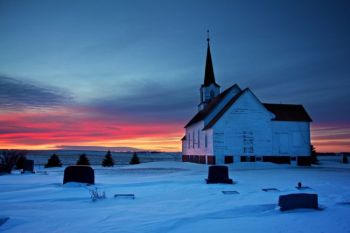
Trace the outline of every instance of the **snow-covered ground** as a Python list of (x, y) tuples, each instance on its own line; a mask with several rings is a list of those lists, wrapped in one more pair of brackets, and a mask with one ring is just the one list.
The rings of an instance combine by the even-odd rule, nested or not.
[[(345, 165), (331, 159), (323, 161), (321, 165), (308, 168), (267, 163), (239, 163), (230, 165), (230, 177), (236, 181), (235, 185), (213, 184), (209, 185), (205, 183), (208, 167), (204, 165), (176, 162), (154, 162), (137, 165), (112, 168), (104, 168), (94, 165), (96, 185), (88, 186), (77, 183), (62, 184), (64, 168), (56, 168), (44, 169), (40, 166), (36, 174), (19, 174), (16, 170), (13, 174), (0, 176), (0, 232), (26, 233), (107, 232), (129, 233), (134, 232), (140, 233), (145, 232), (155, 233), (176, 232), (246, 232), (305, 232), (309, 233), (320, 232), (339, 233), (350, 232), (350, 165)], [(319, 194), (319, 203), (323, 210), (300, 210), (280, 212), (276, 206), (280, 194), (301, 192), (294, 188), (299, 181), (313, 189), (308, 191)], [(101, 191), (105, 191), (107, 198), (92, 203), (88, 189), (96, 187)], [(136, 199), (114, 198), (117, 193), (135, 193)], [(261, 188), (278, 188), (281, 192), (263, 192)], [(239, 192), (239, 194), (223, 195), (222, 190)]]

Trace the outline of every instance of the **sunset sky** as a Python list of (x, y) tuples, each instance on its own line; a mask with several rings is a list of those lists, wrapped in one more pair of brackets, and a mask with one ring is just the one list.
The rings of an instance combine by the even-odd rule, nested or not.
[(350, 151), (350, 1), (343, 0), (321, 1), (145, 1), (45, 0), (41, 1), (0, 0), (0, 148), (50, 149), (80, 146), (128, 147), (167, 151), (181, 151), (180, 140), (184, 133), (184, 126), (197, 110), (196, 106), (199, 102), (199, 88), (203, 81), (206, 50), (206, 30), (210, 29), (212, 54), (216, 79), (223, 89), (237, 82), (242, 88), (250, 87), (262, 102), (303, 104), (312, 118), (312, 141), (318, 151)]

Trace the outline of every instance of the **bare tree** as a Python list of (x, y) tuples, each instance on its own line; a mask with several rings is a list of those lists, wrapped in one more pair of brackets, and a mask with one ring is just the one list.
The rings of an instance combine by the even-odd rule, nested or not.
[(16, 164), (19, 158), (26, 155), (27, 153), (26, 151), (22, 150), (3, 150), (0, 155), (0, 173), (6, 173), (10, 174), (13, 168)]

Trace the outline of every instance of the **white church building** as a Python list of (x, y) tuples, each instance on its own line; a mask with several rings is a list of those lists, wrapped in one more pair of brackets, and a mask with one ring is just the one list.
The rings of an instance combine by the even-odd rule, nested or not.
[(185, 125), (185, 135), (182, 139), (182, 157), (183, 161), (200, 163), (215, 164), (231, 163), (241, 161), (254, 161), (258, 160), (267, 161), (287, 162), (296, 157), (306, 156), (310, 156), (310, 123), (312, 120), (302, 105), (262, 103), (249, 88), (242, 89), (236, 84), (221, 92), (220, 87), (215, 80), (210, 49), (209, 38), (208, 42), (204, 82), (200, 88), (200, 101), (198, 107), (198, 111), (190, 121)]

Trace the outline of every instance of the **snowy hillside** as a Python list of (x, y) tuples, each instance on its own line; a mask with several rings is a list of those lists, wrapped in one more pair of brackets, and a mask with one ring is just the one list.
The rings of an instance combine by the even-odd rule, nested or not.
[[(106, 232), (131, 233), (199, 232), (203, 233), (224, 232), (303, 232), (307, 233), (322, 232), (350, 232), (350, 165), (341, 164), (337, 161), (327, 160), (320, 165), (309, 168), (304, 168), (287, 165), (278, 165), (267, 163), (238, 163), (230, 166), (230, 177), (237, 183), (233, 185), (213, 184), (207, 185), (204, 180), (207, 176), (207, 166), (203, 165), (177, 162), (156, 162), (113, 168), (104, 168), (94, 165), (96, 185), (91, 186), (75, 183), (62, 184), (64, 168), (38, 169), (36, 174), (20, 174), (16, 171), (11, 175), (0, 175), (0, 232), (9, 233), (17, 233), (21, 232), (32, 233)], [(322, 210), (301, 210), (280, 212), (276, 205), (280, 194), (301, 192), (294, 188), (298, 181), (313, 188), (307, 192), (317, 193)], [(88, 190), (95, 187), (100, 191), (105, 191), (107, 198), (92, 203)], [(113, 198), (116, 193), (127, 194), (135, 194), (136, 198)], [(280, 192), (263, 192), (261, 188), (278, 188)], [(238, 191), (240, 194), (224, 195), (223, 191)]]

